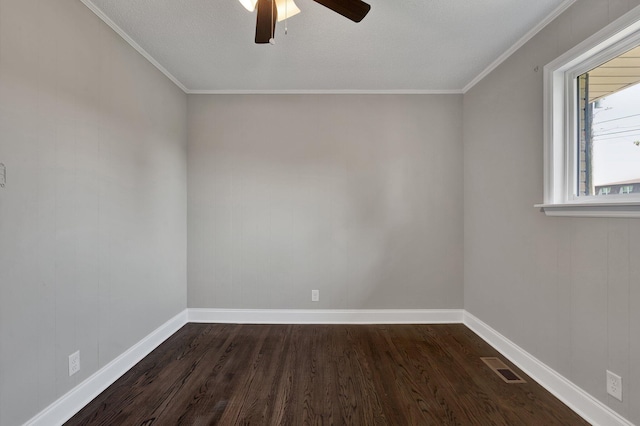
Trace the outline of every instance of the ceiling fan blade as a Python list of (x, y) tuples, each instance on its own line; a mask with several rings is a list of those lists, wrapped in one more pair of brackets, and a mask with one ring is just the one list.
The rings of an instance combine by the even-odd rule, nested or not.
[(257, 17), (256, 26), (255, 43), (260, 44), (269, 43), (275, 32), (275, 26), (277, 19), (277, 9), (275, 4), (275, 0), (258, 0), (257, 7)]
[(368, 13), (371, 7), (370, 5), (360, 0), (314, 0), (314, 1), (355, 22), (360, 22)]

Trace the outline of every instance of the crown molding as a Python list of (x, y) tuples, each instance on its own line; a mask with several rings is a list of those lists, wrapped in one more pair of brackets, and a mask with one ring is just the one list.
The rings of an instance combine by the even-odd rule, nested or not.
[(326, 94), (331, 95), (359, 95), (364, 94), (381, 95), (454, 95), (464, 93), (460, 90), (371, 90), (350, 90), (329, 89), (325, 90), (187, 90), (186, 94), (225, 95), (254, 95), (258, 94), (273, 95), (277, 95), (284, 94), (288, 95), (309, 94), (322, 95)]
[(565, 0), (539, 23), (529, 31), (514, 44), (502, 54), (486, 68), (466, 85), (461, 90), (463, 94), (467, 92), (483, 79), (519, 49), (550, 23), (571, 6), (577, 0)]
[(477, 84), (557, 17), (572, 5), (577, 0), (566, 0), (540, 22), (461, 89), (445, 90), (400, 89), (380, 90), (353, 90), (349, 89), (343, 90), (339, 89), (317, 90), (190, 90), (138, 44), (121, 28), (90, 0), (79, 0), (139, 53), (182, 90), (185, 94), (223, 94), (227, 95), (264, 94), (369, 94), (396, 95), (453, 95), (464, 94)]
[(139, 45), (121, 28), (114, 22), (99, 8), (89, 0), (79, 0), (105, 23), (154, 66), (168, 78), (185, 93), (188, 93), (188, 89), (174, 76)]

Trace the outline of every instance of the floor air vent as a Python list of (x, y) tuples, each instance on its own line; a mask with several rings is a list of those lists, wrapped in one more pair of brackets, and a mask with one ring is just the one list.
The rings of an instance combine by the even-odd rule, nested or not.
[(510, 368), (502, 361), (498, 358), (494, 357), (481, 357), (481, 360), (498, 375), (501, 379), (507, 383), (525, 383), (527, 382), (520, 377)]

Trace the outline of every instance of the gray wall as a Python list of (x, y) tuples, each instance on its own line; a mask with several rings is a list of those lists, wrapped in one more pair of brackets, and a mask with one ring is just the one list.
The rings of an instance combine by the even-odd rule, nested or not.
[[(640, 423), (640, 265), (640, 220), (567, 218), (550, 218), (532, 206), (543, 201), (543, 168), (542, 67), (640, 2), (612, 0), (589, 0), (576, 3), (464, 96), (465, 308), (572, 381), (635, 423)], [(608, 397), (605, 388), (605, 369), (609, 369), (623, 376), (624, 403)]]
[[(462, 282), (462, 96), (292, 95), (190, 95), (188, 102), (188, 301), (189, 307), (256, 308), (462, 308)], [(311, 303), (311, 289), (320, 289), (320, 303)]]
[[(17, 425), (27, 420), (186, 307), (186, 96), (77, 0), (0, 0), (0, 161), (7, 166), (8, 183), (0, 192), (0, 425)], [(68, 377), (68, 355), (79, 349), (81, 353), (81, 372)]]
[[(638, 0), (581, 0), (464, 96), (288, 95), (186, 96), (76, 0), (0, 0), (0, 160), (8, 167), (8, 186), (0, 191), (0, 424), (21, 424), (188, 305), (192, 307), (259, 308), (462, 308), (464, 276), (464, 307), (632, 421), (640, 423), (640, 288), (640, 220), (548, 218), (532, 207), (542, 200), (542, 73), (536, 70), (637, 4)], [(604, 394), (604, 371), (608, 368), (624, 376), (625, 402), (619, 403)], [(82, 356), (82, 371), (69, 379), (66, 357), (79, 348)], [(310, 303), (310, 289), (321, 289), (321, 302)], [(186, 143), (189, 131), (189, 192), (187, 197)]]

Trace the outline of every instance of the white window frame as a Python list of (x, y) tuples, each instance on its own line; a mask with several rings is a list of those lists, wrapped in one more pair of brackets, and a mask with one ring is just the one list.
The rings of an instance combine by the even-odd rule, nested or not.
[(625, 195), (613, 194), (605, 197), (576, 195), (577, 181), (577, 107), (576, 102), (577, 92), (576, 78), (586, 72), (640, 44), (640, 5), (544, 67), (544, 203), (536, 205), (549, 216), (631, 217), (640, 217), (640, 195), (636, 194)]

